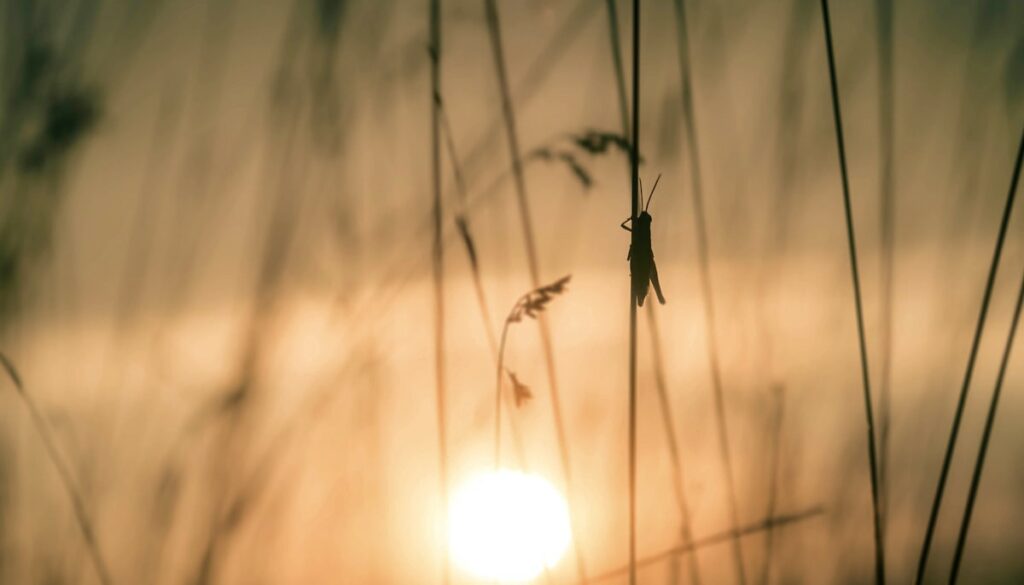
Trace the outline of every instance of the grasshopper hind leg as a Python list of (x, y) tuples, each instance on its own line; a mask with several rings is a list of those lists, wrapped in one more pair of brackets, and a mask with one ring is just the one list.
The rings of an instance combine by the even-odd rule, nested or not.
[(665, 305), (666, 301), (663, 295), (655, 261), (652, 254), (651, 261), (650, 280), (653, 285), (656, 294), (661, 305)]

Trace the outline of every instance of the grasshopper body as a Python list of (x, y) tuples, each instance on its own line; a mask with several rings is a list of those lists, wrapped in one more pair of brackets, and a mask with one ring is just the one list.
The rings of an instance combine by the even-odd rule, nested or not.
[[(662, 305), (666, 302), (662, 292), (652, 248), (651, 233), (652, 216), (647, 212), (658, 181), (656, 180), (645, 206), (637, 218), (628, 218), (620, 225), (624, 229), (631, 232), (631, 241), (627, 259), (630, 263), (631, 283), (632, 296), (637, 305), (642, 307), (649, 291), (650, 285), (653, 284), (658, 300)], [(625, 222), (631, 222), (631, 227), (627, 226)]]

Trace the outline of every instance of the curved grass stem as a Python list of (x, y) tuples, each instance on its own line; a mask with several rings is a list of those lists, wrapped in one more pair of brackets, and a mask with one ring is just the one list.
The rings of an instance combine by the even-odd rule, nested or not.
[(109, 585), (113, 583), (109, 569), (100, 551), (94, 525), (88, 513), (80, 490), (74, 479), (71, 471), (60, 455), (56, 442), (35, 402), (25, 389), (14, 365), (4, 354), (0, 353), (0, 362), (14, 386), (19, 397), (28, 411), (31, 420), (42, 442), (48, 457), (56, 469), (62, 484), (71, 502), (75, 517), (99, 581), (104, 585)]

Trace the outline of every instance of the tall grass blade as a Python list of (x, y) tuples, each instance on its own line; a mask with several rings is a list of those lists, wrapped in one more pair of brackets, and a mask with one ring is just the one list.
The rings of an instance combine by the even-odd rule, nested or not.
[[(825, 514), (824, 508), (816, 507), (795, 513), (765, 518), (755, 523), (729, 529), (679, 545), (643, 558), (636, 562), (636, 568), (647, 567), (674, 557), (692, 553), (705, 548), (759, 533), (767, 530), (797, 523)], [(618, 568), (592, 577), (591, 583), (606, 581), (622, 577), (631, 571), (632, 567), (627, 566)]]
[[(680, 450), (677, 443), (675, 426), (672, 414), (662, 353), (655, 306), (652, 302), (646, 312), (651, 341), (653, 365), (661, 413), (673, 471), (673, 486), (676, 502), (680, 512), (681, 526), (680, 534), (684, 542), (691, 540), (690, 516), (685, 494)], [(630, 136), (630, 117), (624, 69), (621, 52), (618, 18), (615, 0), (607, 0), (606, 4), (608, 13), (610, 46), (615, 77), (622, 131), (622, 137)], [(689, 555), (688, 562), (691, 582), (697, 585), (701, 583), (699, 565), (696, 555)], [(632, 157), (628, 161), (632, 173)], [(631, 146), (628, 152), (632, 152)]]
[[(636, 551), (636, 480), (637, 438), (636, 420), (637, 416), (637, 308), (631, 279), (629, 302), (629, 372), (628, 395), (629, 408), (628, 419), (628, 500), (629, 522), (629, 585), (636, 585), (637, 556)], [(639, 214), (639, 152), (640, 148), (639, 135), (640, 85), (640, 0), (633, 0), (632, 69), (632, 120), (630, 196), (631, 218), (635, 221)]]
[(497, 357), (497, 340), (489, 314), (489, 307), (483, 286), (480, 266), (475, 241), (471, 232), (468, 214), (468, 192), (454, 140), (453, 130), (441, 95), (435, 95), (435, 101), (441, 117), (442, 131), (456, 186), (456, 191), (458, 198), (458, 210), (455, 220), (456, 226), (466, 252), (470, 267), (475, 292), (492, 357)]
[[(435, 96), (436, 104), (440, 111), (442, 128), (458, 196), (458, 208), (455, 219), (455, 224), (467, 256), (479, 311), (492, 357), (497, 364), (499, 356), (499, 344), (490, 318), (489, 307), (482, 280), (482, 272), (474, 238), (471, 232), (468, 209), (468, 193), (454, 140), (451, 124), (441, 96)], [(526, 468), (528, 463), (520, 432), (514, 416), (510, 412), (509, 421), (516, 455), (520, 465)]]
[[(429, 7), (431, 78), (430, 110), (431, 114), (431, 155), (433, 194), (432, 216), (433, 220), (432, 263), (433, 270), (435, 377), (441, 508), (446, 517), (448, 509), (448, 477), (446, 413), (445, 362), (444, 343), (445, 339), (444, 324), (445, 305), (444, 300), (442, 196), (441, 175), (440, 112), (439, 102), (441, 94), (440, 83), (441, 29), (440, 6), (441, 0), (431, 0)], [(450, 580), (450, 562), (442, 538), (442, 583), (446, 585)]]
[(5, 354), (0, 353), (0, 363), (14, 386), (17, 394), (29, 412), (30, 418), (42, 442), (48, 457), (56, 469), (62, 484), (71, 502), (75, 517), (99, 581), (104, 585), (111, 585), (113, 581), (108, 567), (101, 553), (93, 522), (88, 513), (80, 490), (69, 468), (60, 455), (54, 438), (43, 416), (35, 402), (25, 389), (17, 370)]
[[(682, 465), (682, 458), (672, 413), (673, 412), (668, 390), (667, 378), (665, 372), (664, 360), (654, 302), (650, 303), (646, 312), (648, 325), (651, 335), (651, 348), (657, 393), (662, 421), (672, 467), (673, 483), (673, 493), (680, 513), (681, 523), (680, 531), (683, 542), (690, 542), (692, 538), (690, 510), (685, 493), (685, 478)], [(687, 560), (691, 583), (698, 585), (702, 582), (697, 555), (689, 555)]]
[(866, 417), (874, 534), (875, 568), (876, 585), (885, 585), (885, 573), (884, 548), (880, 514), (878, 464), (866, 339), (858, 263), (844, 139), (838, 86), (831, 27), (827, 0), (822, 0), (821, 4), (828, 63), (832, 106), (841, 176), (847, 238), (855, 305), (864, 400)]
[[(779, 471), (781, 454), (781, 445), (785, 406), (785, 389), (781, 386), (775, 386), (772, 390), (775, 406), (772, 419), (772, 435), (770, 471), (768, 490), (766, 518), (774, 517), (778, 498)], [(774, 530), (770, 527), (766, 530), (765, 539), (765, 559), (763, 564), (761, 580), (762, 585), (769, 585), (771, 577), (771, 571), (773, 563), (774, 545)]]
[[(704, 317), (707, 339), (709, 366), (711, 374), (719, 449), (726, 477), (726, 481), (730, 519), (733, 528), (738, 526), (740, 516), (733, 469), (732, 455), (730, 446), (718, 349), (716, 316), (710, 270), (710, 256), (707, 226), (703, 195), (692, 80), (689, 43), (685, 7), (682, 0), (675, 0), (678, 66), (680, 70), (681, 94), (690, 167), (701, 288), (704, 301)], [(737, 538), (732, 545), (739, 584), (745, 585), (746, 579), (741, 540)]]
[(891, 408), (893, 285), (895, 224), (894, 173), (894, 106), (893, 83), (893, 0), (876, 0), (876, 19), (878, 31), (880, 168), (880, 182), (879, 187), (880, 205), (881, 257), (881, 311), (880, 354), (881, 358), (878, 393), (879, 407), (879, 472), (881, 517), (883, 538), (886, 532), (889, 497), (889, 467)]
[(1017, 298), (1013, 316), (1003, 353), (995, 386), (986, 418), (983, 434), (974, 468), (966, 506), (960, 528), (954, 555), (949, 584), (953, 585), (957, 582), (969, 528), (990, 441), (1009, 358), (1011, 354), (1024, 300), (1024, 279), (1022, 279)]
[(925, 533), (915, 579), (915, 585), (922, 585), (926, 570), (928, 559), (949, 472), (969, 391), (971, 379), (979, 350), (1004, 244), (1015, 199), (1024, 156), (1024, 130), (1018, 149), (993, 255), (990, 265), (979, 314), (964, 376), (955, 412)]
[[(483, 0), (497, 79), (500, 90), (502, 112), (512, 167), (517, 202), (531, 282), (533, 288), (540, 288), (540, 269), (533, 230), (526, 184), (518, 138), (514, 109), (501, 36), (500, 20), (496, 0)], [(572, 519), (571, 523), (578, 577), (586, 581), (586, 570), (576, 527), (580, 511), (572, 487), (572, 475), (568, 440), (561, 408), (550, 330), (545, 316), (542, 314), (537, 318), (549, 385), (552, 411), (560, 457)]]

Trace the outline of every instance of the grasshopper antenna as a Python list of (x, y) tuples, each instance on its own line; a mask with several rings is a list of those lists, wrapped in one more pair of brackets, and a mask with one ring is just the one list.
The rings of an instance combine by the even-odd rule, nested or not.
[(642, 193), (643, 193), (642, 179), (638, 176), (637, 175), (637, 180), (639, 184), (638, 194), (641, 204), (643, 201), (643, 197)]
[[(659, 173), (657, 177), (654, 185), (649, 195), (646, 203), (644, 207), (645, 212), (648, 210), (651, 200), (660, 180), (661, 174)], [(642, 182), (641, 185), (642, 187)], [(641, 192), (642, 194), (642, 189)]]

